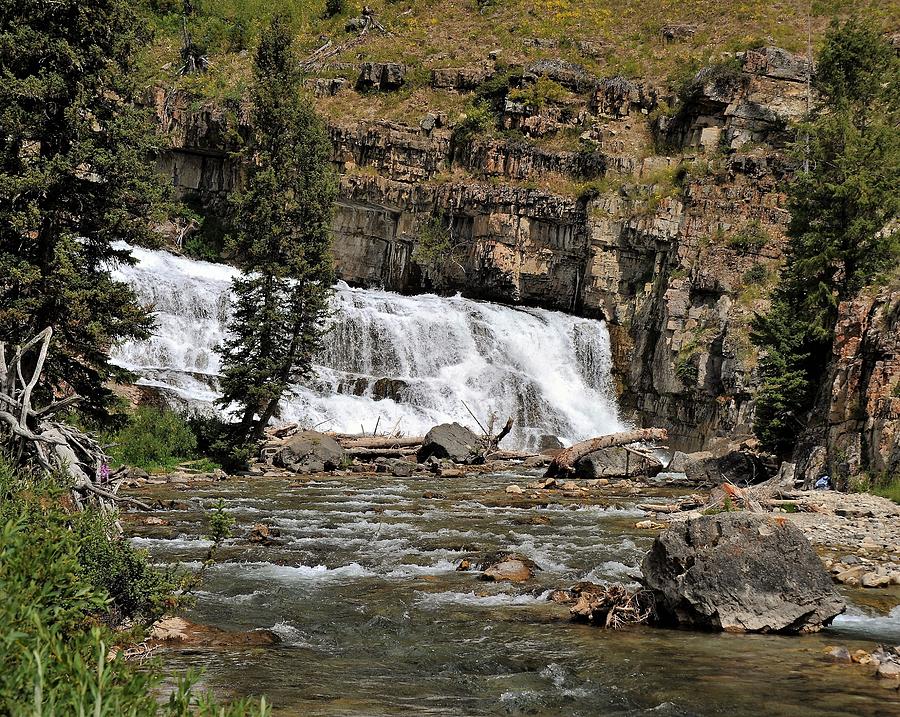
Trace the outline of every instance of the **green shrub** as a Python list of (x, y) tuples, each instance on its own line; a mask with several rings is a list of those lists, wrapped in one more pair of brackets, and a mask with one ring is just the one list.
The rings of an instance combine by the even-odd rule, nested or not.
[(197, 441), (186, 420), (178, 413), (173, 410), (141, 407), (131, 418), (128, 424), (111, 438), (115, 445), (111, 450), (111, 456), (116, 462), (149, 470), (173, 468), (183, 461), (196, 457)]
[(695, 386), (699, 377), (699, 368), (696, 361), (697, 354), (690, 353), (682, 356), (676, 361), (675, 368), (675, 373), (679, 380), (686, 386)]
[(570, 94), (565, 88), (558, 83), (548, 78), (542, 76), (534, 83), (523, 88), (510, 91), (508, 95), (509, 99), (523, 104), (532, 108), (539, 109), (549, 104), (561, 102)]
[(346, 0), (326, 0), (325, 7), (325, 16), (328, 18), (343, 14), (346, 10)]
[(467, 138), (474, 135), (484, 134), (496, 126), (497, 120), (496, 116), (488, 103), (480, 100), (468, 105), (460, 121), (456, 128), (456, 136), (462, 138)]
[(245, 469), (250, 458), (255, 452), (255, 444), (244, 442), (240, 436), (236, 426), (225, 422), (216, 414), (193, 413), (187, 419), (187, 423), (195, 437), (197, 444), (197, 452), (229, 472)]
[(766, 266), (757, 262), (743, 274), (742, 281), (744, 285), (755, 285), (764, 284), (767, 280), (769, 275)]
[[(270, 714), (264, 701), (254, 704), (247, 700), (220, 706), (209, 695), (194, 693), (192, 675), (179, 681), (166, 704), (157, 702), (161, 676), (156, 664), (136, 668), (119, 656), (109, 660), (109, 647), (122, 638), (103, 625), (112, 608), (124, 595), (138, 607), (164, 595), (168, 587), (164, 577), (153, 578), (145, 557), (124, 541), (112, 541), (104, 549), (106, 519), (89, 508), (84, 514), (70, 514), (63, 509), (63, 488), (57, 480), (15, 472), (0, 460), (0, 676), (0, 714), (18, 717), (89, 715), (96, 717), (250, 717)], [(155, 595), (153, 600), (138, 599), (138, 595)]]
[(770, 242), (770, 237), (758, 220), (752, 220), (732, 235), (727, 242), (728, 246), (742, 254), (757, 254)]

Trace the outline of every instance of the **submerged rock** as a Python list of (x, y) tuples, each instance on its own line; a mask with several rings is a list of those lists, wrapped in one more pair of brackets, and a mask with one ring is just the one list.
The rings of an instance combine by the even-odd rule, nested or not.
[(479, 450), (479, 439), (472, 431), (456, 422), (448, 424), (442, 424), (434, 427), (426, 435), (422, 445), (417, 454), (417, 460), (421, 463), (425, 462), (432, 458), (447, 458), (456, 463), (482, 463), (484, 459)]
[(754, 514), (736, 512), (697, 517), (674, 525), (657, 538), (642, 565), (645, 586), (655, 594), (658, 620), (663, 624), (737, 632), (776, 632), (797, 633), (818, 631), (847, 608), (818, 557), (800, 530), (788, 522)]
[(243, 632), (229, 632), (213, 626), (193, 623), (183, 618), (175, 616), (166, 616), (154, 623), (149, 634), (149, 642), (151, 646), (158, 645), (192, 647), (233, 647), (274, 645), (282, 640), (274, 633), (266, 628)]
[(291, 436), (287, 439), (273, 457), (273, 463), (278, 466), (297, 473), (310, 473), (332, 471), (350, 463), (351, 459), (349, 454), (330, 436), (314, 431), (304, 431)]
[(480, 566), (482, 572), (481, 579), (489, 581), (505, 581), (518, 583), (527, 581), (534, 576), (535, 570), (539, 569), (534, 562), (526, 557), (516, 553), (499, 553), (485, 556)]
[(599, 478), (625, 478), (635, 476), (654, 476), (662, 470), (662, 463), (653, 457), (639, 455), (629, 451), (622, 447), (612, 447), (593, 452), (579, 460), (575, 465), (576, 476), (580, 478), (594, 479)]

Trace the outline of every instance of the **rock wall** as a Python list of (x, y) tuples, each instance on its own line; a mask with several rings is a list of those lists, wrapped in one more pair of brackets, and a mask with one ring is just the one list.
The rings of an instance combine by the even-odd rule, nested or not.
[(840, 304), (831, 365), (821, 396), (821, 422), (808, 431), (798, 452), (800, 474), (810, 483), (825, 472), (844, 484), (864, 472), (875, 478), (900, 475), (900, 289), (896, 287)]
[[(725, 69), (699, 76), (694, 93), (665, 114), (663, 93), (651, 86), (619, 78), (595, 79), (568, 63), (538, 63), (526, 69), (524, 83), (544, 75), (577, 93), (559, 104), (539, 107), (507, 100), (499, 114), (504, 136), (482, 139), (450, 130), (442, 113), (428, 113), (417, 126), (374, 121), (331, 123), (333, 159), (342, 179), (334, 220), (334, 249), (338, 272), (348, 283), (409, 292), (439, 290), (502, 302), (543, 306), (607, 319), (613, 337), (615, 368), (622, 408), (635, 423), (667, 427), (677, 449), (700, 450), (718, 437), (751, 431), (757, 355), (749, 341), (748, 326), (754, 311), (763, 310), (780, 264), (787, 218), (780, 181), (792, 170), (779, 149), (790, 136), (786, 127), (807, 108), (806, 61), (773, 47), (745, 53)], [(213, 208), (241, 179), (228, 154), (247, 131), (245, 108), (194, 107), (188, 99), (157, 92), (152, 99), (159, 121), (173, 142), (159, 163), (181, 193)], [(438, 222), (452, 238), (452, 256), (440, 266), (421, 266), (414, 254), (424, 226)], [(849, 446), (858, 432), (860, 456), (895, 435), (877, 417), (869, 427), (836, 416), (833, 428)], [(469, 92), (492, 73), (489, 67), (435, 71), (435, 92)], [(580, 131), (580, 150), (565, 152), (535, 138), (553, 137)], [(875, 399), (881, 389), (872, 384), (871, 411), (896, 416), (898, 399)], [(850, 367), (853, 350), (849, 345), (843, 385), (876, 372)], [(521, 133), (521, 140), (509, 140), (509, 127)], [(847, 417), (860, 409), (847, 405)]]

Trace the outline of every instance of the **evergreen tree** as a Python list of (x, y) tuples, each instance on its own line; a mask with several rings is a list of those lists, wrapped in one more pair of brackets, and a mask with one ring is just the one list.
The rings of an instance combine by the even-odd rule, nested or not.
[(88, 408), (101, 409), (110, 394), (102, 386), (113, 370), (108, 361), (108, 348), (119, 339), (145, 337), (151, 322), (127, 285), (113, 280), (109, 272), (116, 264), (131, 261), (129, 251), (112, 246), (117, 239), (135, 242), (150, 238), (148, 218), (162, 193), (149, 156), (151, 133), (145, 115), (130, 102), (135, 92), (130, 78), (135, 52), (143, 38), (139, 34), (140, 23), (126, 0), (0, 0), (0, 338), (17, 344), (51, 325), (55, 332), (54, 348), (45, 371), (47, 390), (74, 390), (85, 399)]
[(808, 162), (808, 171), (800, 172), (789, 187), (789, 249), (770, 312), (755, 321), (753, 339), (766, 353), (760, 366), (763, 381), (757, 400), (755, 429), (762, 442), (783, 455), (789, 452), (805, 425), (830, 356), (839, 302), (851, 298), (883, 272), (896, 268), (900, 259), (900, 239), (896, 224), (900, 203), (900, 65), (896, 52), (876, 31), (852, 19), (842, 26), (833, 23), (818, 58), (814, 82), (820, 100), (801, 130), (795, 149), (798, 159)]
[(309, 375), (314, 354), (320, 346), (334, 278), (329, 235), (331, 211), (336, 193), (336, 183), (330, 163), (330, 143), (323, 124), (304, 91), (290, 33), (284, 19), (277, 15), (263, 34), (255, 56), (252, 117), (253, 137), (243, 153), (247, 166), (246, 186), (232, 200), (230, 248), (245, 272), (233, 282), (235, 303), (227, 340), (222, 344), (222, 405), (237, 404), (241, 411), (240, 439), (257, 439), (276, 410), (280, 399), (291, 384)]

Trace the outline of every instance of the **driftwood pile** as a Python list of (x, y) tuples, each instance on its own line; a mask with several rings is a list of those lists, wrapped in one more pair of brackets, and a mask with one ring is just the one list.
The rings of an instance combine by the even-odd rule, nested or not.
[(642, 589), (632, 591), (618, 583), (603, 586), (590, 583), (578, 583), (570, 592), (577, 602), (569, 609), (573, 618), (606, 628), (615, 630), (627, 625), (647, 622), (653, 617), (655, 604), (652, 593)]
[(89, 501), (109, 513), (117, 502), (128, 502), (146, 509), (150, 507), (138, 501), (116, 495), (121, 481), (125, 476), (124, 471), (109, 472), (109, 459), (103, 447), (90, 435), (68, 424), (53, 419), (62, 411), (78, 402), (77, 395), (52, 401), (37, 409), (33, 404), (50, 348), (52, 330), (49, 326), (33, 338), (13, 350), (8, 350), (7, 344), (0, 340), (0, 448), (14, 465), (48, 474), (67, 475), (70, 479), (72, 500), (79, 510)]

